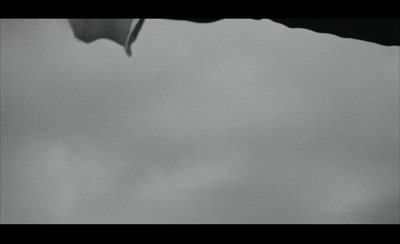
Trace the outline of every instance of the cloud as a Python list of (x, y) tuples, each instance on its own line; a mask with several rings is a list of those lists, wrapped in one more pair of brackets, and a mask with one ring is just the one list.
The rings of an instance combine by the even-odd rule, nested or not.
[(240, 179), (245, 176), (245, 163), (243, 155), (232, 154), (225, 157), (213, 157), (202, 159), (190, 158), (188, 162), (181, 162), (182, 166), (174, 169), (164, 169), (160, 168), (152, 170), (137, 188), (134, 193), (152, 201), (159, 201), (169, 203), (178, 203), (184, 201), (190, 201), (195, 200), (197, 195), (203, 192), (209, 192), (214, 190), (223, 185), (236, 183)]
[(87, 45), (76, 41), (71, 34), (58, 27), (57, 20), (1, 20), (1, 194), (2, 222), (35, 223), (62, 222), (157, 222), (302, 223), (319, 222), (367, 222), (393, 220), (389, 215), (398, 213), (399, 117), (398, 49), (380, 47), (302, 31), (290, 31), (267, 21), (228, 20), (206, 25), (157, 20), (149, 20), (134, 48), (132, 58), (128, 59), (118, 46), (106, 41)]

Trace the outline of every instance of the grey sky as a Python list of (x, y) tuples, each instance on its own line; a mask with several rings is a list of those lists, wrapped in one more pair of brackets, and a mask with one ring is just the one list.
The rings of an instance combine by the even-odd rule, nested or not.
[(147, 20), (133, 50), (133, 58), (127, 58), (122, 47), (106, 40), (87, 45), (74, 39), (70, 30), (58, 20), (5, 20), (1, 19), (1, 223), (399, 223), (399, 49), (355, 40), (348, 40), (303, 30), (292, 30), (270, 21), (228, 20), (206, 25), (164, 20)]

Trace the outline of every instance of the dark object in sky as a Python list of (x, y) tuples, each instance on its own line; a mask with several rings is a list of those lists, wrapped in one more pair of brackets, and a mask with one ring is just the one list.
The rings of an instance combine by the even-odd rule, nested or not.
[[(336, 35), (345, 38), (349, 38), (361, 40), (375, 43), (387, 46), (400, 46), (400, 19), (270, 19), (273, 21), (284, 25), (291, 28), (301, 28), (310, 30), (321, 33)], [(222, 19), (183, 19), (198, 23), (208, 23), (217, 21)]]
[(351, 38), (375, 43), (387, 46), (400, 46), (400, 19), (271, 19), (274, 21), (285, 25), (291, 28), (303, 28), (322, 33), (333, 34), (345, 38)]
[[(375, 43), (387, 46), (400, 46), (400, 19), (270, 19), (273, 21), (284, 25), (291, 28), (302, 28), (311, 30), (316, 32), (336, 35), (345, 38), (351, 38)], [(130, 57), (131, 53), (131, 45), (136, 40), (145, 20), (143, 19), (69, 19), (70, 24), (76, 37), (84, 42), (89, 43), (101, 39), (108, 39), (116, 42), (125, 47), (125, 50)], [(170, 19), (177, 20), (189, 21), (197, 23), (210, 23), (218, 21), (223, 19)]]
[(89, 43), (93, 42), (99, 39), (108, 39), (114, 41), (120, 45), (124, 46), (126, 53), (131, 57), (131, 46), (133, 42), (135, 42), (142, 27), (144, 23), (144, 19), (68, 19), (70, 25), (73, 31), (75, 36), (80, 40), (84, 42)]

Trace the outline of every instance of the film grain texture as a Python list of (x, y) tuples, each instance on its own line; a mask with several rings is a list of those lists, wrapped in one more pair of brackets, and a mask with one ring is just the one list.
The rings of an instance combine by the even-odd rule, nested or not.
[(399, 223), (399, 49), (302, 30), (292, 30), (271, 21), (237, 20), (230, 19), (207, 25), (154, 19), (147, 20), (139, 38), (132, 47), (132, 57), (128, 59), (120, 46), (103, 39), (90, 45), (77, 41), (70, 30), (57, 20), (11, 20), (1, 19), (1, 223), (227, 223), (253, 224), (258, 223)]

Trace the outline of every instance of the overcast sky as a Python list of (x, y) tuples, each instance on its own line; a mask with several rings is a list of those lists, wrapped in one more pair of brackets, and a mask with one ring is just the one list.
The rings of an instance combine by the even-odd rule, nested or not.
[(1, 223), (399, 223), (399, 49), (302, 30), (292, 30), (267, 20), (228, 20), (206, 25), (164, 20), (147, 20), (133, 49), (133, 56), (128, 58), (121, 47), (105, 39), (88, 45), (75, 40), (67, 25), (58, 20), (2, 20), (1, 30)]

